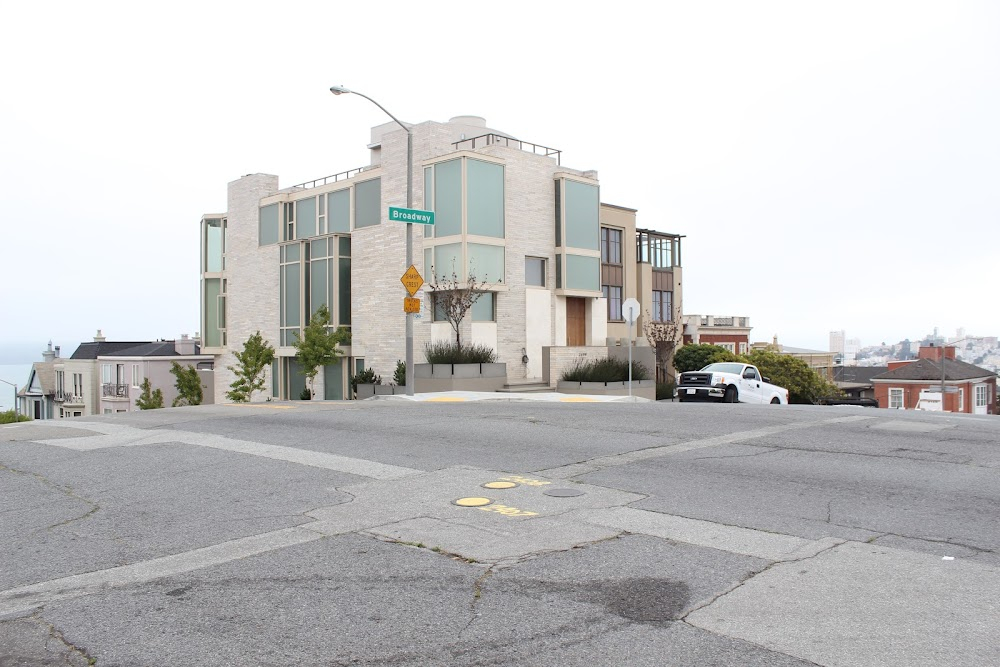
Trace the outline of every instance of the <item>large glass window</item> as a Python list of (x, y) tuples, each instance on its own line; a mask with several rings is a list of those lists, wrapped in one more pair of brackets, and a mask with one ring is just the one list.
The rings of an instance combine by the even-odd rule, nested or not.
[(462, 191), (461, 160), (455, 159), (434, 165), (435, 172), (434, 179), (435, 233), (436, 237), (462, 234)]
[(461, 281), (461, 244), (455, 243), (451, 244), (439, 245), (434, 248), (433, 275), (439, 279), (443, 278), (450, 279), (454, 273), (458, 280)]
[(279, 206), (277, 203), (261, 207), (259, 211), (259, 245), (267, 245), (279, 242)]
[(566, 245), (569, 247), (592, 250), (599, 250), (599, 192), (597, 186), (589, 184), (565, 180), (565, 215)]
[(294, 333), (298, 333), (302, 322), (301, 312), (302, 306), (301, 263), (300, 258), (301, 254), (299, 244), (290, 244), (281, 247), (280, 288), (280, 330), (280, 345), (285, 346), (292, 345), (296, 339)]
[(668, 291), (663, 291), (655, 290), (652, 293), (653, 301), (651, 316), (653, 322), (667, 322), (672, 320), (672, 292)]
[(566, 254), (566, 288), (570, 289), (600, 291), (600, 263), (598, 257), (589, 257)]
[(317, 236), (317, 211), (316, 198), (312, 197), (297, 201), (295, 217), (297, 238), (304, 239)]
[(350, 188), (333, 192), (328, 194), (327, 215), (328, 220), (327, 229), (329, 233), (341, 232), (345, 233), (349, 233), (351, 229), (350, 224)]
[(338, 247), (339, 254), (338, 261), (337, 287), (338, 291), (338, 317), (337, 324), (347, 326), (351, 325), (351, 239), (347, 237), (340, 237)]
[(380, 177), (358, 183), (354, 186), (355, 196), (355, 222), (354, 226), (356, 229), (379, 224), (381, 219), (381, 186)]
[(205, 251), (203, 259), (203, 272), (220, 272), (224, 270), (225, 234), (225, 221), (221, 219), (206, 219), (204, 223), (204, 245)]
[(496, 282), (504, 283), (504, 246), (467, 243), (468, 257), (468, 276), (475, 276), (479, 281)]
[(220, 330), (220, 297), (222, 293), (222, 280), (218, 278), (204, 278), (203, 283), (203, 320), (202, 329), (205, 347), (222, 347), (222, 334)]
[(623, 321), (623, 316), (621, 307), (624, 282), (624, 272), (622, 262), (622, 240), (623, 230), (614, 228), (600, 227), (601, 243), (601, 288), (606, 300), (608, 321)]
[(491, 322), (495, 321), (495, 294), (491, 292), (486, 292), (481, 294), (471, 307), (472, 322)]
[(469, 158), (466, 162), (467, 194), (467, 230), (468, 234), (504, 238), (504, 169), (502, 165)]

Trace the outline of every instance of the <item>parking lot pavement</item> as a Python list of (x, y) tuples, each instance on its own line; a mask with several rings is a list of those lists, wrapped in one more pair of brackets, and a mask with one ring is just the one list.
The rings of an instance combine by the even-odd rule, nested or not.
[(0, 662), (39, 664), (422, 664), (933, 665), (998, 664), (999, 528), (989, 519), (1000, 506), (998, 432), (994, 420), (933, 415), (786, 407), (488, 401), (426, 402), (405, 400), (187, 408), (0, 429)]

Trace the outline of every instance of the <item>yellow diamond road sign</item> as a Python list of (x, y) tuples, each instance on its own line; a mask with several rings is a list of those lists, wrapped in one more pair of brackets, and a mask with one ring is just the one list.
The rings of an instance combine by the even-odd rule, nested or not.
[(403, 275), (400, 280), (411, 296), (412, 297), (420, 288), (425, 282), (415, 267), (412, 264)]

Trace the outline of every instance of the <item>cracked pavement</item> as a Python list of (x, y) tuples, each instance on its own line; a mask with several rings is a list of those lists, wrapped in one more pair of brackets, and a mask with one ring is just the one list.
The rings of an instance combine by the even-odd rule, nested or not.
[[(184, 408), (0, 428), (0, 664), (100, 665), (339, 664), (930, 665), (998, 664), (999, 591), (1000, 419), (836, 408), (723, 405), (366, 402)], [(490, 482), (513, 482), (513, 488), (483, 488)]]

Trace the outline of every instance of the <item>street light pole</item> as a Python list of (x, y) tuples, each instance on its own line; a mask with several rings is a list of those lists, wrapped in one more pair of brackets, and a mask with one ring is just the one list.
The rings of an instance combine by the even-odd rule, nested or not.
[[(374, 104), (387, 115), (407, 133), (406, 208), (412, 209), (412, 188), (413, 168), (412, 164), (413, 136), (411, 128), (399, 120), (375, 100), (361, 93), (346, 88), (342, 86), (331, 86), (330, 90), (334, 95), (353, 94), (361, 96)], [(405, 339), (406, 395), (414, 396), (413, 324), (414, 318), (413, 313), (405, 313)], [(413, 265), (413, 222), (406, 222), (406, 269)]]
[(18, 400), (17, 396), (18, 386), (16, 383), (12, 383), (8, 381), (0, 379), (0, 382), (2, 382), (13, 387), (14, 389), (14, 397), (13, 406), (15, 421), (16, 422), (19, 414), (18, 407)]

